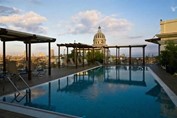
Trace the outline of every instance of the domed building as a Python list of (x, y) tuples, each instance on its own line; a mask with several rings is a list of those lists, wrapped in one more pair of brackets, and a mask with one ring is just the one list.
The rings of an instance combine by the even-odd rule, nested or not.
[(99, 51), (104, 54), (106, 58), (109, 58), (110, 54), (110, 50), (107, 48), (104, 49), (103, 47), (108, 45), (106, 43), (106, 38), (104, 34), (102, 33), (100, 25), (98, 28), (98, 32), (94, 35), (93, 42), (93, 47), (95, 47), (95, 50)]
[(94, 35), (93, 42), (93, 46), (98, 48), (102, 48), (103, 46), (107, 46), (106, 43), (106, 39), (104, 34), (102, 33), (100, 25), (98, 28), (98, 32)]

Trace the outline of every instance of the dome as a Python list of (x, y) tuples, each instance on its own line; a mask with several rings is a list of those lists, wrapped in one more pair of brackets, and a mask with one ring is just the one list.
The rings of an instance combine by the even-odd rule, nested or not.
[(105, 36), (101, 31), (101, 27), (99, 25), (98, 30), (98, 32), (94, 35), (94, 39), (103, 38), (105, 38)]
[(94, 35), (93, 42), (93, 46), (96, 47), (101, 47), (106, 46), (106, 40), (105, 35), (101, 32), (101, 28), (99, 25), (98, 30), (98, 32)]

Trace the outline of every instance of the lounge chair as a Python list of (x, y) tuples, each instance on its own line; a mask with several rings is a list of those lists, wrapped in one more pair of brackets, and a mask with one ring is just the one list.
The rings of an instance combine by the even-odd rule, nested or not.
[(21, 77), (19, 72), (18, 71), (16, 64), (16, 62), (14, 61), (10, 61), (8, 62), (7, 63), (7, 76), (11, 78), (17, 78)]
[(25, 86), (29, 87), (23, 78), (20, 74), (18, 70), (16, 65), (16, 61), (11, 61), (7, 62), (7, 73), (5, 74), (5, 78), (7, 78), (16, 89), (19, 90), (15, 87), (18, 87), (16, 86), (16, 82), (17, 80), (21, 80), (27, 85)]
[(82, 58), (77, 58), (77, 65), (79, 66), (83, 65), (83, 63)]
[(32, 75), (35, 76), (39, 76), (40, 77), (45, 75), (46, 71), (45, 69), (39, 66), (38, 66), (36, 69), (32, 63), (31, 70), (32, 68)]
[(67, 58), (65, 56), (62, 60), (61, 65), (63, 66), (67, 66)]
[(72, 67), (77, 65), (75, 64), (73, 58), (69, 58), (69, 62), (67, 66), (72, 66)]

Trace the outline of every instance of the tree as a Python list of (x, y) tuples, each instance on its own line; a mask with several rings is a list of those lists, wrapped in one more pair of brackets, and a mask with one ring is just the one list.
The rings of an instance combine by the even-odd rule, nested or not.
[(97, 61), (101, 63), (103, 63), (103, 53), (99, 52), (101, 51), (96, 51), (95, 54), (95, 61)]
[(172, 41), (168, 41), (167, 43), (166, 41), (166, 46), (164, 51), (161, 51), (160, 58), (160, 64), (166, 67), (166, 71), (172, 74), (174, 74), (177, 70), (177, 45), (174, 45), (176, 44)]
[(94, 54), (94, 59), (93, 56), (93, 51), (91, 51), (87, 53), (87, 61), (93, 63), (95, 61), (99, 61), (97, 62), (103, 63), (103, 53), (102, 53), (99, 51), (95, 51)]

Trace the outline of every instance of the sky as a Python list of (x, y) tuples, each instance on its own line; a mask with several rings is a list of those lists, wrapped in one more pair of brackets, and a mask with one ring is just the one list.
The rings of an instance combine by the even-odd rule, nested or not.
[[(177, 19), (177, 0), (0, 0), (0, 27), (5, 28), (27, 32), (36, 34), (41, 35), (52, 37), (57, 39), (55, 43), (51, 43), (56, 55), (58, 53), (56, 44), (65, 43), (82, 43), (92, 45), (94, 36), (97, 32), (100, 25), (101, 27), (101, 31), (106, 35), (106, 41), (107, 45), (128, 45), (147, 44), (146, 51), (146, 55), (157, 55), (157, 45), (145, 42), (145, 40), (153, 37), (160, 32), (160, 19), (164, 20)], [(7, 46), (7, 54), (17, 54), (25, 52), (25, 45), (20, 42), (8, 42), (6, 48)], [(32, 53), (43, 52), (47, 54), (48, 44), (33, 44), (32, 47)], [(140, 55), (142, 52), (141, 48), (133, 49), (133, 55)], [(129, 49), (122, 49), (120, 53), (127, 53)], [(65, 48), (61, 48), (61, 53), (64, 53)], [(111, 48), (111, 53), (114, 54), (115, 50)], [(0, 46), (2, 47), (2, 42), (0, 42)], [(2, 54), (2, 49), (1, 47), (0, 52)]]

